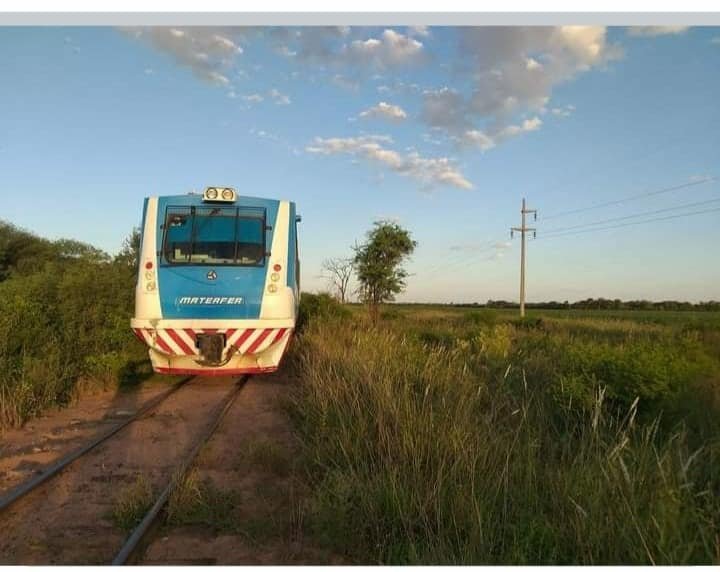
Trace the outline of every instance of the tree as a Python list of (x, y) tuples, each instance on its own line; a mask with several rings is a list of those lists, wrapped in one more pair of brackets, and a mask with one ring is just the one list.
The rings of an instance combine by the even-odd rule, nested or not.
[(8, 222), (0, 220), (0, 282), (8, 278), (14, 273), (25, 275), (35, 272), (47, 262), (52, 262), (58, 258), (58, 250), (51, 241), (19, 228)]
[(140, 248), (141, 236), (140, 229), (136, 227), (133, 227), (131, 234), (124, 239), (122, 247), (120, 251), (115, 257), (115, 261), (136, 271), (140, 256)]
[(109, 255), (100, 249), (88, 244), (72, 239), (58, 239), (53, 243), (58, 250), (59, 256), (69, 259), (82, 260), (93, 263), (98, 263), (109, 262), (111, 259)]
[(394, 222), (386, 221), (379, 221), (374, 223), (374, 228), (367, 233), (365, 243), (354, 248), (355, 255), (353, 260), (360, 285), (360, 294), (363, 301), (367, 303), (371, 320), (376, 324), (378, 317), (380, 303), (394, 300), (394, 296), (405, 288), (405, 279), (408, 275), (401, 265), (407, 257), (411, 255), (417, 245), (416, 241), (412, 240), (410, 233)]
[(337, 257), (333, 258), (325, 259), (322, 264), (322, 268), (326, 273), (331, 286), (337, 293), (340, 302), (344, 304), (347, 298), (349, 282), (354, 269), (354, 262), (352, 258), (343, 258)]

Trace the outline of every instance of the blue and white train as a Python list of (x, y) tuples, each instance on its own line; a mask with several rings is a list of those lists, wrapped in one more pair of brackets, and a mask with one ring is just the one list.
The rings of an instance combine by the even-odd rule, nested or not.
[(295, 202), (240, 196), (233, 188), (209, 187), (201, 194), (148, 197), (144, 203), (134, 317), (131, 321), (132, 332), (147, 345), (154, 370), (159, 373), (176, 374), (229, 375), (272, 372), (277, 369), (294, 332), (299, 301), (298, 217)]

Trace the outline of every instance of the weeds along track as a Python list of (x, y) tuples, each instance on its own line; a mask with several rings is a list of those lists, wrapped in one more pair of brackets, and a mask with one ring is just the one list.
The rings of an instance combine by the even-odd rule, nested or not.
[[(178, 475), (187, 468), (220, 423), (247, 379), (209, 378), (196, 377), (186, 379), (149, 402), (129, 418), (53, 464), (38, 476), (12, 489), (0, 499), (0, 564), (92, 564), (123, 563), (129, 558), (161, 510)], [(137, 482), (143, 482), (149, 492), (162, 491), (134, 531), (127, 536), (128, 522), (118, 522), (124, 490), (131, 490)]]

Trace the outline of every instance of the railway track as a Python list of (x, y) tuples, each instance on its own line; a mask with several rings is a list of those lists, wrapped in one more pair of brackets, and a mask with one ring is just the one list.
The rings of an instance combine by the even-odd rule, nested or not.
[(149, 401), (146, 405), (120, 423), (114, 425), (106, 431), (94, 438), (90, 442), (62, 457), (44, 469), (40, 473), (12, 488), (0, 497), (0, 512), (9, 507), (27, 494), (36, 489), (58, 474), (74, 462), (88, 453), (123, 429), (131, 423), (142, 417), (157, 407), (170, 396), (194, 377), (190, 376), (183, 379), (165, 392)]
[[(224, 392), (219, 402), (213, 402), (206, 396), (218, 386), (199, 391), (196, 384), (189, 383), (195, 378), (186, 378), (142, 407), (134, 414), (93, 439), (85, 445), (54, 462), (41, 473), (13, 488), (0, 497), (0, 528), (15, 533), (0, 539), (0, 564), (15, 560), (19, 563), (79, 563), (78, 558), (98, 563), (122, 564), (132, 561), (146, 536), (160, 515), (175, 485), (219, 426), (249, 377), (235, 379), (228, 391), (226, 384), (219, 387)], [(152, 432), (137, 426), (150, 422), (155, 415), (167, 424), (167, 417), (180, 417), (183, 425), (175, 430), (186, 441), (180, 454), (165, 463), (146, 461), (145, 471), (160, 473), (164, 488), (138, 526), (123, 541), (118, 551), (117, 532), (102, 535), (100, 521), (107, 513), (107, 503), (116, 491), (113, 477), (127, 474), (107, 475), (105, 461), (96, 459), (114, 458), (104, 450), (118, 447), (118, 439), (131, 440), (127, 448), (119, 451), (129, 457), (128, 448), (143, 448), (144, 444), (132, 431), (142, 436)], [(182, 413), (166, 413), (164, 418), (157, 412), (163, 407), (167, 408), (172, 397), (177, 401), (184, 392), (178, 391), (183, 387), (196, 392), (199, 397), (187, 396)], [(65, 541), (72, 536), (72, 529), (85, 531), (101, 538), (84, 537), (91, 545), (85, 552), (80, 545), (65, 552)], [(99, 505), (90, 516), (98, 519), (97, 526), (73, 516), (73, 512), (83, 514), (77, 505), (84, 502)], [(67, 520), (69, 532), (57, 531), (57, 524)], [(192, 435), (185, 422), (193, 414), (192, 425), (198, 425)], [(95, 491), (95, 499), (85, 499), (83, 491)], [(41, 546), (34, 553), (21, 543)], [(155, 442), (161, 429), (155, 419)], [(127, 464), (124, 457), (116, 466), (123, 467)], [(109, 549), (111, 542), (115, 546), (111, 560)], [(48, 519), (42, 519), (43, 511), (47, 511)], [(34, 538), (28, 542), (27, 536), (33, 534)], [(78, 465), (77, 471), (68, 469)], [(64, 479), (71, 483), (58, 483)]]
[(217, 414), (214, 418), (212, 423), (197, 441), (188, 455), (183, 461), (176, 474), (169, 482), (140, 522), (127, 539), (112, 561), (112, 565), (122, 565), (133, 559), (137, 554), (145, 537), (151, 529), (167, 503), (174, 488), (190, 467), (200, 451), (217, 429), (247, 380), (250, 376), (242, 376), (237, 382), (217, 409)]

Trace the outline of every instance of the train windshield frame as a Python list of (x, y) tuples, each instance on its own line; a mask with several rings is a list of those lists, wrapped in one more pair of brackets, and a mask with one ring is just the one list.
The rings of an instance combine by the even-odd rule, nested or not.
[(258, 207), (241, 207), (232, 205), (174, 206), (168, 205), (163, 226), (162, 259), (165, 265), (206, 266), (212, 265), (252, 267), (264, 267), (266, 257), (266, 209)]

